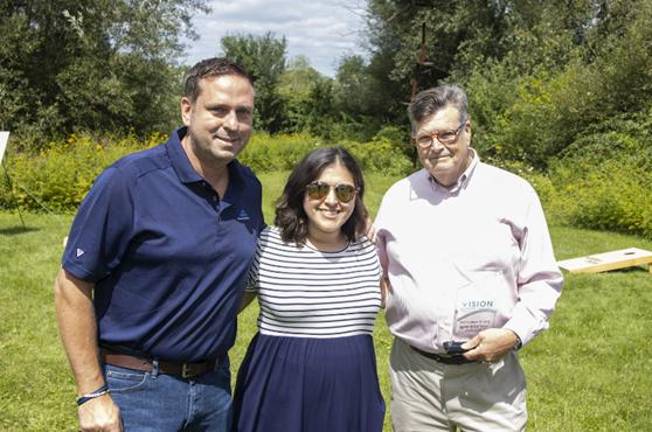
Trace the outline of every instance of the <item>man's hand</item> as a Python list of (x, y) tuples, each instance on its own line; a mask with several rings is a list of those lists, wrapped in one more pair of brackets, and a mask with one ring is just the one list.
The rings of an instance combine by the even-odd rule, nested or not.
[(365, 222), (365, 234), (369, 240), (373, 243), (375, 243), (376, 239), (376, 230), (370, 217), (367, 217), (366, 221)]
[[(77, 385), (77, 394), (86, 394), (97, 389), (104, 384), (104, 379), (98, 356), (97, 331), (94, 307), (92, 301), (92, 295), (94, 284), (79, 279), (62, 269), (59, 273), (54, 285), (54, 294), (56, 314), (64, 349), (68, 357)], [(108, 394), (90, 400), (78, 407), (78, 414), (81, 431), (122, 431), (118, 408)]]
[(497, 361), (503, 357), (514, 348), (518, 340), (517, 336), (512, 330), (497, 328), (492, 328), (481, 331), (473, 338), (462, 345), (462, 349), (470, 349), (463, 354), (467, 359), (477, 361), (493, 362)]
[(97, 431), (110, 432), (122, 432), (123, 430), (118, 406), (113, 401), (109, 394), (106, 394), (89, 401), (78, 407), (78, 413), (80, 430), (86, 432), (93, 432)]

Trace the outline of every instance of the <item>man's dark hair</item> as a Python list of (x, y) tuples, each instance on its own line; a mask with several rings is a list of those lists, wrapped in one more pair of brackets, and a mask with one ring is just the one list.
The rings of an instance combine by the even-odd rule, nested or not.
[(200, 90), (199, 84), (202, 78), (213, 77), (228, 75), (235, 75), (240, 76), (246, 79), (253, 85), (253, 79), (245, 69), (240, 65), (226, 58), (210, 58), (201, 61), (196, 64), (186, 73), (184, 81), (184, 97), (188, 98), (193, 104), (199, 96)]
[(328, 147), (314, 150), (304, 157), (295, 167), (287, 181), (282, 195), (277, 202), (276, 209), (275, 225), (279, 227), (283, 241), (304, 244), (308, 233), (308, 219), (303, 206), (306, 186), (320, 176), (324, 169), (333, 164), (339, 163), (349, 171), (353, 178), (354, 184), (358, 191), (354, 200), (354, 209), (351, 215), (341, 228), (343, 232), (349, 241), (354, 241), (365, 232), (368, 213), (364, 205), (363, 200), (365, 186), (363, 176), (359, 165), (349, 152), (340, 147)]
[(459, 85), (444, 85), (425, 90), (418, 93), (408, 107), (408, 113), (411, 125), (413, 136), (418, 126), (423, 120), (449, 105), (457, 109), (460, 114), (460, 120), (468, 119), (468, 102), (466, 93)]

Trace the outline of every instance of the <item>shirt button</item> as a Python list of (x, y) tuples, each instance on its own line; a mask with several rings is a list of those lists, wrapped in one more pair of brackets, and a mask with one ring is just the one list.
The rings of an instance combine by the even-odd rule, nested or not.
[(212, 200), (215, 202), (219, 200), (218, 196), (217, 195), (213, 195)]

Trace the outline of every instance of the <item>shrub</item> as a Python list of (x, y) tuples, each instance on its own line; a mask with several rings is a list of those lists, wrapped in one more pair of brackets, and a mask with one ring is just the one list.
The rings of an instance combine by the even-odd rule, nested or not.
[[(564, 37), (536, 38), (526, 54), (521, 50), (515, 50), (501, 60), (490, 60), (478, 65), (467, 75), (454, 76), (467, 86), (474, 123), (474, 143), (481, 153), (503, 159), (523, 161), (539, 169), (547, 169), (549, 160), (583, 137), (596, 132), (595, 126), (606, 124), (625, 113), (633, 114), (649, 109), (652, 98), (652, 51), (649, 46), (652, 35), (652, 1), (638, 1), (626, 8), (621, 4), (621, 14), (599, 19), (596, 27), (589, 26), (585, 29), (589, 39), (586, 46), (573, 48), (574, 44)], [(531, 62), (544, 53), (539, 62)], [(614, 25), (613, 31), (605, 31)], [(548, 58), (557, 59), (549, 63)], [(550, 51), (546, 45), (551, 42)], [(555, 54), (565, 53), (557, 58)]]
[(385, 128), (369, 142), (363, 142), (341, 139), (333, 141), (326, 141), (307, 134), (277, 135), (273, 136), (263, 133), (256, 133), (239, 158), (242, 162), (250, 167), (256, 172), (266, 172), (292, 169), (308, 152), (318, 147), (340, 145), (352, 153), (364, 170), (384, 173), (388, 175), (399, 175), (409, 173), (412, 167), (409, 157), (403, 152), (404, 146), (400, 140), (401, 134), (400, 130), (396, 128)]
[(558, 158), (552, 160), (547, 173), (538, 171), (522, 162), (495, 160), (484, 158), (489, 162), (515, 173), (528, 180), (538, 193), (549, 221), (558, 224), (632, 234), (652, 238), (652, 160), (652, 142), (649, 123), (652, 116), (639, 115), (636, 119), (613, 119), (601, 125), (596, 125), (594, 129), (600, 131), (583, 136), (566, 149)]
[(586, 136), (576, 142), (557, 160), (551, 164), (550, 177), (557, 191), (554, 206), (560, 221), (574, 226), (630, 233), (652, 238), (652, 166), (652, 140), (617, 131), (611, 131)]
[[(6, 165), (13, 182), (13, 191), (6, 182), (0, 182), (0, 208), (7, 209), (18, 207), (38, 211), (71, 211), (77, 207), (90, 188), (95, 178), (107, 167), (122, 156), (159, 144), (167, 138), (157, 133), (142, 141), (133, 136), (97, 138), (89, 134), (74, 134), (64, 141), (52, 142), (38, 153), (20, 152), (7, 155)], [(328, 143), (307, 134), (281, 135), (271, 136), (264, 133), (256, 133), (239, 159), (257, 172), (284, 171), (291, 170), (302, 157), (314, 148), (327, 145), (341, 145), (350, 150), (365, 170), (392, 175), (409, 173), (411, 166), (409, 159), (402, 152), (400, 146), (383, 135), (367, 143), (352, 141), (339, 141), (335, 143)]]
[(387, 138), (383, 137), (376, 137), (370, 142), (366, 143), (362, 143), (351, 141), (342, 143), (343, 147), (350, 151), (353, 156), (357, 159), (364, 171), (379, 172), (391, 176), (404, 175), (410, 172), (412, 168), (412, 164), (407, 156), (403, 153), (402, 149)]
[(239, 157), (240, 161), (251, 168), (255, 172), (265, 172), (287, 170), (292, 169), (309, 151), (320, 146), (324, 145), (324, 141), (307, 134), (284, 134), (272, 136), (263, 132), (256, 132), (252, 137), (246, 148)]
[(141, 141), (132, 136), (121, 138), (107, 138), (99, 140), (87, 134), (74, 134), (62, 142), (51, 142), (42, 150), (35, 154), (25, 152), (10, 154), (6, 163), (7, 168), (12, 180), (13, 192), (9, 189), (6, 181), (0, 187), (0, 208), (13, 208), (17, 206), (22, 208), (40, 211), (44, 210), (59, 211), (70, 210), (77, 207), (90, 188), (95, 178), (105, 168), (122, 156), (154, 145), (162, 141), (163, 137), (158, 134), (151, 135), (148, 139)]

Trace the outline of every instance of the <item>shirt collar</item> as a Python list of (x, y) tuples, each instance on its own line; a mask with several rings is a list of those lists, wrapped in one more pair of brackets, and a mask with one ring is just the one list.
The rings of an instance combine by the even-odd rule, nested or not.
[[(182, 183), (191, 183), (203, 181), (203, 177), (193, 168), (182, 146), (181, 141), (187, 133), (187, 127), (183, 126), (174, 131), (166, 143), (166, 149), (172, 165)], [(240, 186), (243, 180), (241, 174), (241, 165), (237, 160), (233, 160), (227, 166), (229, 170), (230, 180)]]
[(450, 194), (457, 194), (461, 189), (466, 188), (471, 178), (476, 167), (480, 161), (479, 154), (472, 148), (468, 148), (472, 155), (472, 159), (468, 166), (462, 174), (453, 185), (446, 187), (437, 182), (431, 175), (428, 175), (431, 183), (434, 187), (439, 189), (445, 191)]
[(202, 177), (194, 170), (182, 146), (181, 141), (187, 133), (187, 127), (184, 126), (177, 129), (172, 133), (166, 144), (166, 149), (172, 165), (180, 180), (184, 183), (190, 183), (202, 181)]

